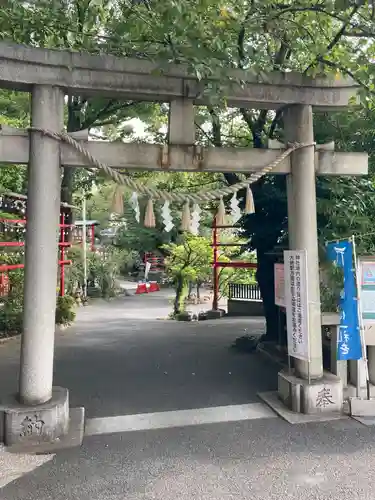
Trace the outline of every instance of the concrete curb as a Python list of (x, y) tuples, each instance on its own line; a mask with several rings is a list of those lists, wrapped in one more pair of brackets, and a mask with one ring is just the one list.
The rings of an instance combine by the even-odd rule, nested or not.
[(16, 335), (3, 338), (0, 339), (0, 345), (3, 345), (13, 341), (20, 340), (21, 336), (21, 334), (18, 334)]

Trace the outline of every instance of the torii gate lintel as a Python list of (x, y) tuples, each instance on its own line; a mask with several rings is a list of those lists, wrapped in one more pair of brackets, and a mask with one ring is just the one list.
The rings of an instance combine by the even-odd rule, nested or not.
[[(285, 145), (277, 141), (269, 141), (268, 148), (264, 149), (247, 148), (205, 147), (180, 143), (170, 143), (165, 145), (112, 142), (99, 140), (89, 141), (89, 132), (85, 131), (68, 133), (71, 137), (80, 142), (95, 158), (115, 169), (144, 170), (184, 171), (191, 172), (199, 171), (214, 172), (236, 172), (245, 174), (259, 171), (266, 165), (276, 160), (285, 150)], [(314, 162), (316, 175), (328, 176), (347, 175), (355, 176), (366, 175), (368, 171), (368, 153), (334, 152), (334, 142), (315, 146)], [(30, 133), (26, 130), (0, 125), (0, 162), (7, 164), (28, 164), (30, 159)], [(65, 143), (59, 143), (61, 166), (74, 168), (91, 167), (85, 158)], [(291, 158), (287, 157), (271, 172), (276, 175), (291, 173)]]

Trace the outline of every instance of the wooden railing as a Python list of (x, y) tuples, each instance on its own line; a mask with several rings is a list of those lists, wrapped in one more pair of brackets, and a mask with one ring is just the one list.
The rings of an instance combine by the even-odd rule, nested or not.
[(262, 300), (261, 293), (258, 284), (243, 284), (229, 283), (229, 287), (228, 300), (251, 300), (258, 301)]

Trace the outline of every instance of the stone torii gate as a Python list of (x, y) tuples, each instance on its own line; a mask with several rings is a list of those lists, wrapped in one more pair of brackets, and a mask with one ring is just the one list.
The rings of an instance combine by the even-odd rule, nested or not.
[[(71, 134), (95, 157), (112, 168), (230, 172), (255, 173), (281, 155), (283, 149), (258, 150), (243, 148), (202, 148), (195, 145), (194, 128), (194, 105), (209, 104), (205, 91), (208, 82), (197, 81), (184, 67), (168, 65), (162, 70), (155, 64), (147, 61), (33, 48), (0, 42), (0, 87), (31, 92), (31, 127), (59, 133), (63, 130), (64, 94), (97, 95), (115, 98), (170, 103), (169, 146), (99, 142), (89, 142), (86, 133)], [(67, 145), (45, 136), (39, 132), (3, 128), (0, 134), (0, 162), (28, 164), (28, 193), (25, 274), (24, 321), (21, 352), (19, 394), (3, 401), (4, 427), (2, 433), (6, 444), (26, 446), (68, 440), (74, 426), (82, 424), (83, 412), (73, 413), (69, 409), (68, 389), (53, 388), (53, 369), (58, 238), (57, 232), (60, 200), (61, 166), (76, 167), (90, 166), (82, 156)], [(335, 389), (341, 385), (338, 378), (327, 378), (323, 375), (315, 182), (315, 175), (367, 175), (367, 153), (336, 153), (329, 148), (307, 147), (294, 152), (279, 165), (273, 173), (288, 175), (288, 211), (291, 248), (307, 251), (308, 268), (309, 320), (308, 333), (311, 349), (311, 363), (297, 361), (295, 377), (289, 379), (280, 374), (281, 397), (290, 405), (289, 396), (296, 399), (297, 387), (303, 387), (304, 397), (309, 398), (318, 385), (330, 385), (336, 397), (334, 409), (342, 409), (342, 395)], [(290, 105), (284, 116), (288, 142), (313, 143), (313, 109), (322, 110), (345, 108), (357, 90), (352, 81), (313, 80), (302, 75), (274, 73), (260, 77), (249, 72), (233, 71), (231, 75), (245, 83), (240, 86), (232, 84), (223, 90), (229, 107), (277, 109), (281, 106)], [(306, 407), (309, 412), (315, 412), (314, 408)]]

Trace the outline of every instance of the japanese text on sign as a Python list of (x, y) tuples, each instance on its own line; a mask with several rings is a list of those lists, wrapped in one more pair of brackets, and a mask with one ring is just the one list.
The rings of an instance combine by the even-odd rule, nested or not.
[(285, 307), (285, 293), (284, 270), (284, 264), (278, 263), (274, 265), (274, 286), (275, 300), (275, 304), (281, 307)]
[(288, 346), (289, 355), (300, 359), (309, 360), (308, 337), (308, 308), (306, 279), (307, 275), (306, 254), (302, 251), (284, 251), (285, 273), (285, 294), (287, 314)]

